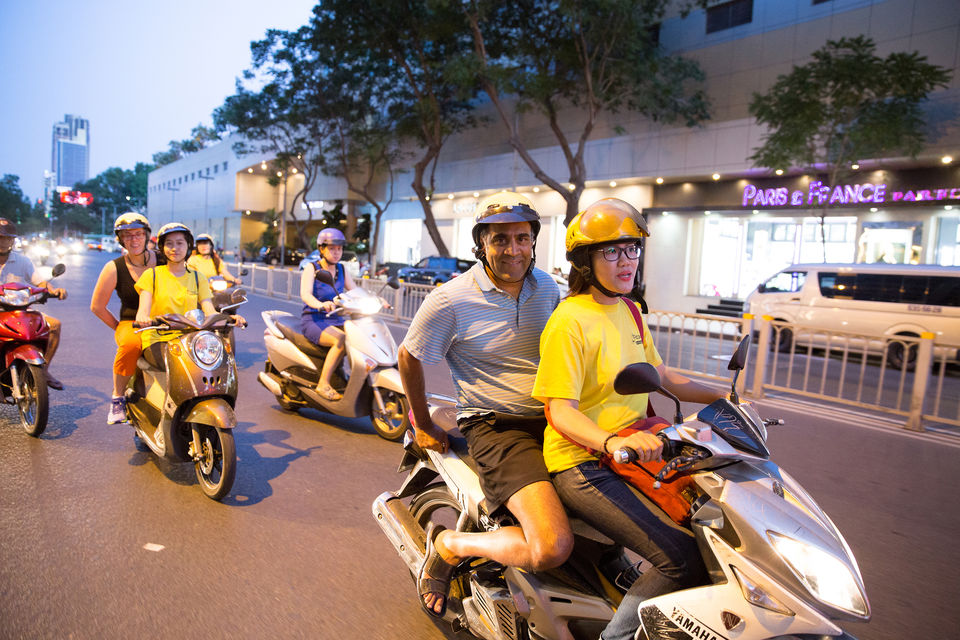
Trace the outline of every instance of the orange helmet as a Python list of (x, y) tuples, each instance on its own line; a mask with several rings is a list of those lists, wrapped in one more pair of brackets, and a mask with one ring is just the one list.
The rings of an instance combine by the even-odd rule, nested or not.
[(633, 240), (637, 241), (649, 235), (645, 220), (637, 209), (625, 201), (615, 198), (604, 198), (590, 205), (575, 216), (568, 226), (565, 239), (567, 259), (571, 261), (571, 253), (579, 247), (613, 242)]

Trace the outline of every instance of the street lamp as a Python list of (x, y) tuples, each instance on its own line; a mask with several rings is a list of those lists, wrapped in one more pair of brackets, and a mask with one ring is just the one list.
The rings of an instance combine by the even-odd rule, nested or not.
[(286, 225), (285, 220), (287, 198), (287, 175), (278, 171), (278, 177), (283, 177), (283, 203), (281, 212), (280, 227), (280, 263), (281, 269), (285, 264)]

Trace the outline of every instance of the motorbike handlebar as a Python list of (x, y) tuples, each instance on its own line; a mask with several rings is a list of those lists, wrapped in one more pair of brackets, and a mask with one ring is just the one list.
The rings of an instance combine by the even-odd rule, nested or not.
[[(667, 462), (664, 466), (654, 477), (653, 489), (659, 489), (665, 477), (673, 471), (681, 471), (690, 465), (710, 455), (707, 451), (698, 450), (691, 455), (678, 455), (672, 442), (663, 433), (658, 433), (657, 436), (663, 444), (662, 458)], [(613, 453), (613, 460), (619, 464), (632, 463), (637, 464), (638, 456), (636, 451), (629, 447), (622, 447)]]
[(161, 322), (157, 319), (152, 319), (148, 322), (144, 323), (142, 322), (134, 321), (132, 325), (136, 332), (139, 332), (150, 329), (158, 329), (169, 328), (169, 326)]
[[(612, 453), (614, 461), (620, 464), (631, 463), (636, 463), (639, 457), (637, 453), (633, 448), (627, 447), (622, 447)], [(672, 457), (672, 451), (673, 449), (671, 441), (664, 435), (659, 433), (655, 436), (661, 441), (663, 448), (661, 456), (665, 460)]]

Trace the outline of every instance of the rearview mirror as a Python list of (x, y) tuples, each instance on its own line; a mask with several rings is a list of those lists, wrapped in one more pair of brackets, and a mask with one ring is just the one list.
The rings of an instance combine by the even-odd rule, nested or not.
[(654, 392), (661, 387), (661, 378), (656, 368), (648, 363), (634, 363), (621, 370), (617, 375), (614, 382), (614, 390), (621, 395), (629, 395)]
[(249, 272), (248, 269), (244, 268), (240, 271), (239, 275), (242, 277), (248, 275)]
[(57, 277), (61, 275), (65, 272), (66, 268), (63, 263), (57, 263), (52, 269), (52, 277)]
[(335, 288), (335, 282), (333, 276), (325, 269), (321, 268), (315, 271), (315, 275), (316, 279), (323, 283)]
[(397, 277), (393, 277), (389, 278), (386, 284), (391, 288), (395, 290), (399, 288), (399, 281)]
[(731, 358), (728, 364), (728, 370), (741, 370), (745, 367), (751, 342), (751, 336), (748, 334), (741, 339), (740, 343)]

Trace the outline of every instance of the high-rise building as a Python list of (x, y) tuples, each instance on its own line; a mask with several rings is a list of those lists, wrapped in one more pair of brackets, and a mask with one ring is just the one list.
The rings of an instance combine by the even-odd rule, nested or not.
[(56, 175), (56, 182), (58, 189), (66, 188), (71, 190), (76, 183), (86, 181), (89, 176), (89, 166), (90, 132), (89, 121), (74, 115), (66, 114), (63, 122), (58, 122), (53, 126), (52, 143), (51, 169)]

